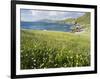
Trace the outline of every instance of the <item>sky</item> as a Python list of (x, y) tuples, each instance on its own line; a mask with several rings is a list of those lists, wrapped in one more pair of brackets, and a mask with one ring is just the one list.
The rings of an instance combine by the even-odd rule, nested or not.
[(45, 19), (52, 20), (63, 20), (67, 18), (76, 18), (85, 14), (84, 12), (80, 12), (66, 11), (57, 11), (43, 10), (34, 10), (30, 9), (32, 10), (28, 9), (22, 9), (20, 10), (21, 14), (21, 21), (29, 21), (27, 22), (37, 21)]

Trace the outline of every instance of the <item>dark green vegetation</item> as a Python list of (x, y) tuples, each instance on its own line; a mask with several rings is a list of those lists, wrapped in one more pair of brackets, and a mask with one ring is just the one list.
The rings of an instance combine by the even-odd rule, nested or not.
[(51, 68), (68, 67), (77, 67), (90, 66), (90, 41), (89, 41), (90, 39), (89, 34), (86, 32), (78, 35), (73, 33), (63, 32), (44, 31), (34, 30), (21, 30), (21, 69), (36, 69), (47, 68)]

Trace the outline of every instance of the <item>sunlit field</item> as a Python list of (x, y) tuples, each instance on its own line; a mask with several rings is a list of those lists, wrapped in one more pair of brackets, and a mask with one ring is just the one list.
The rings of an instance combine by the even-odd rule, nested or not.
[(90, 66), (90, 39), (89, 34), (85, 33), (79, 33), (81, 34), (66, 32), (49, 31), (31, 30), (21, 30), (21, 69), (39, 69), (50, 68), (71, 67), (79, 67)]

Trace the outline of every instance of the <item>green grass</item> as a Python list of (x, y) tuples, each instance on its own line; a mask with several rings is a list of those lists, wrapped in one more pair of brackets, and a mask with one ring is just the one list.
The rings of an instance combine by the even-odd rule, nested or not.
[(63, 32), (46, 31), (32, 30), (21, 30), (21, 69), (35, 69), (48, 68), (52, 68), (69, 67), (77, 67), (90, 66), (90, 41), (89, 41), (90, 39), (89, 35), (86, 34), (86, 33), (78, 35), (73, 33)]

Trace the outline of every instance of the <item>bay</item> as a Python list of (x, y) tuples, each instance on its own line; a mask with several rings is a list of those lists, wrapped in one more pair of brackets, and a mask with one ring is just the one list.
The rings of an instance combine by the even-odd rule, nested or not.
[(72, 27), (74, 26), (71, 24), (58, 23), (48, 22), (21, 22), (21, 29), (29, 29), (38, 30), (42, 30), (47, 31), (45, 30), (53, 31), (57, 31), (70, 32)]

